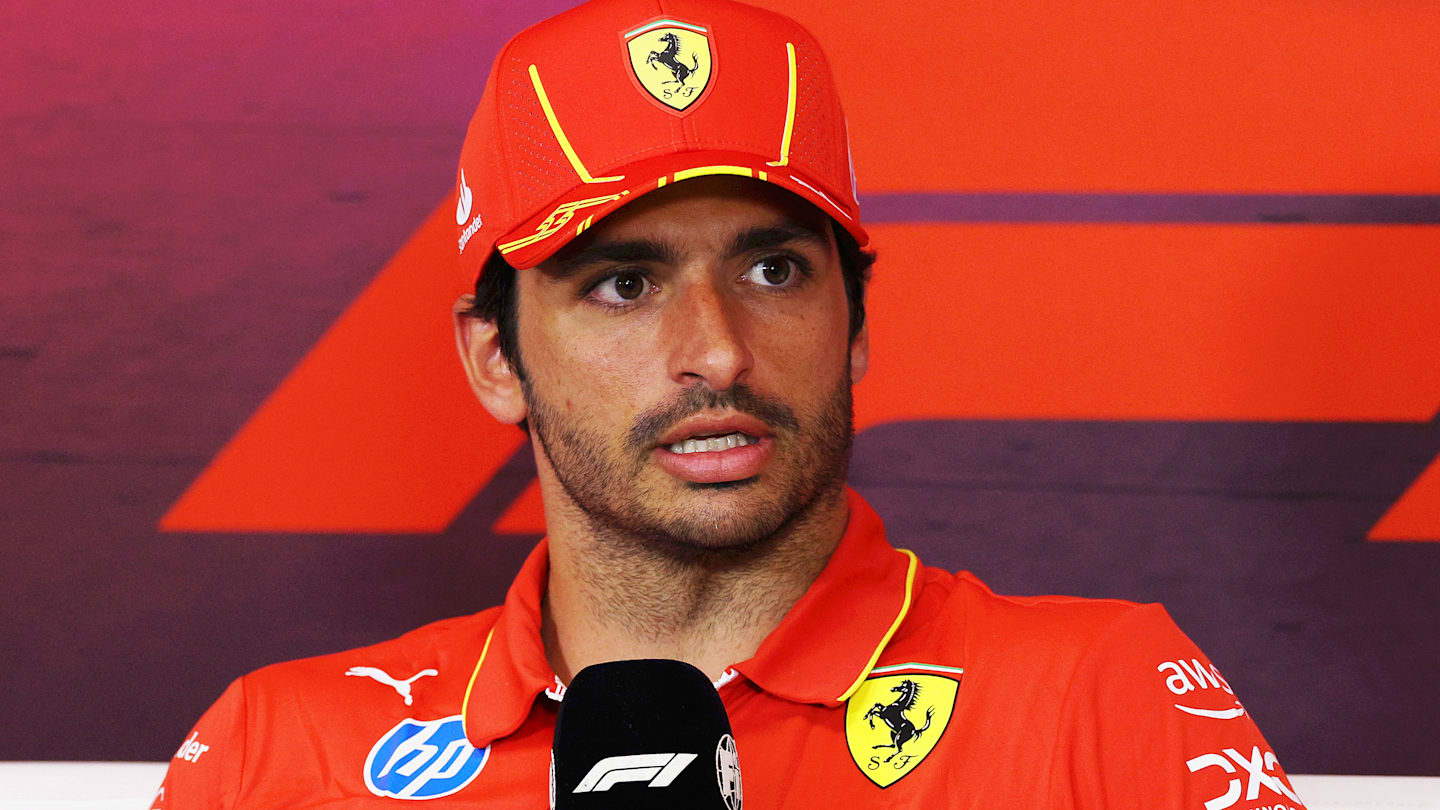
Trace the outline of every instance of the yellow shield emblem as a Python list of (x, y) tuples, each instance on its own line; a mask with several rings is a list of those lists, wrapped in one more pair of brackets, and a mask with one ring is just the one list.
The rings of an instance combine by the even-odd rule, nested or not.
[(877, 667), (847, 702), (845, 718), (846, 739), (852, 758), (863, 774), (881, 788), (887, 788), (911, 772), (935, 749), (954, 712), (962, 669), (914, 663), (895, 666)]
[(661, 20), (644, 25), (624, 35), (632, 72), (640, 88), (656, 101), (673, 111), (684, 111), (702, 97), (713, 75), (713, 62), (707, 28), (674, 20)]

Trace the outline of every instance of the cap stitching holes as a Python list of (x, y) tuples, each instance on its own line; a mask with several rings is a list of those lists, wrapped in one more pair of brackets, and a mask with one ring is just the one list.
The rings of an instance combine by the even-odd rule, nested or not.
[[(813, 48), (798, 48), (797, 74), (806, 80), (801, 81), (797, 101), (796, 126), (792, 142), (792, 155), (798, 153), (807, 157), (811, 163), (827, 177), (835, 177), (841, 168), (836, 165), (833, 133), (834, 125), (832, 116), (824, 104), (827, 94), (821, 91), (828, 88), (827, 74)], [(817, 165), (822, 159), (825, 165)]]
[(517, 119), (513, 128), (515, 150), (519, 159), (519, 185), (524, 198), (518, 201), (517, 210), (528, 211), (554, 194), (552, 187), (560, 184), (568, 166), (560, 165), (554, 153), (558, 146), (547, 149), (542, 137), (537, 135), (540, 122), (536, 110), (530, 102), (531, 98), (528, 88), (521, 86), (517, 72), (505, 90)]
[[(505, 173), (510, 174), (508, 170), (516, 157), (514, 148), (502, 134), (508, 131), (506, 119), (507, 104), (505, 100), (508, 92), (502, 92), (505, 64), (508, 59), (513, 65), (517, 60), (510, 58), (510, 52), (516, 43), (513, 39), (504, 45), (494, 64), (495, 80), (494, 124), (498, 142), (497, 147), (499, 163)], [(498, 181), (504, 193), (505, 210), (509, 216), (513, 216), (518, 206), (518, 192), (510, 177), (504, 177)], [(510, 87), (503, 87), (508, 91)]]

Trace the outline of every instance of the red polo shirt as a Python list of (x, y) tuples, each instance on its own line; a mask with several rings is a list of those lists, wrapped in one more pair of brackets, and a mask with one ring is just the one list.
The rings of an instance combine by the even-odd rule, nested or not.
[[(1214, 810), (1302, 807), (1274, 755), (1227, 682), (1159, 606), (1069, 597), (998, 597), (974, 577), (921, 566), (912, 554), (887, 545), (879, 516), (851, 490), (847, 531), (822, 573), (750, 659), (733, 665), (716, 686), (729, 714), (739, 752), (746, 809), (802, 808), (837, 799), (853, 807), (1145, 807)], [(233, 682), (176, 751), (156, 808), (392, 807), (397, 798), (476, 808), (547, 808), (549, 752), (561, 688), (546, 661), (540, 637), (540, 605), (549, 562), (543, 540), (523, 565), (502, 606), (468, 617), (441, 621), (375, 646), (267, 667)]]

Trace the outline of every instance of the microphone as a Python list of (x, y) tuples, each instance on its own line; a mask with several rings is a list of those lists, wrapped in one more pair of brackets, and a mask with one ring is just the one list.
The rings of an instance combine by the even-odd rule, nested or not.
[(738, 759), (728, 717), (714, 685), (699, 669), (680, 661), (653, 659), (610, 662), (589, 666), (579, 672), (564, 693), (555, 726), (550, 775), (551, 807), (555, 810), (678, 810), (741, 810), (742, 796)]

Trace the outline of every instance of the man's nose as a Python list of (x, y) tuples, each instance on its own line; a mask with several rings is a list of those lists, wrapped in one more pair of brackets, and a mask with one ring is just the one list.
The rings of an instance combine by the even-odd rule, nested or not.
[(742, 380), (754, 363), (748, 344), (743, 305), (710, 281), (686, 285), (673, 302), (666, 319), (667, 342), (671, 347), (669, 372), (673, 380), (688, 388), (701, 380), (714, 391), (722, 391)]

